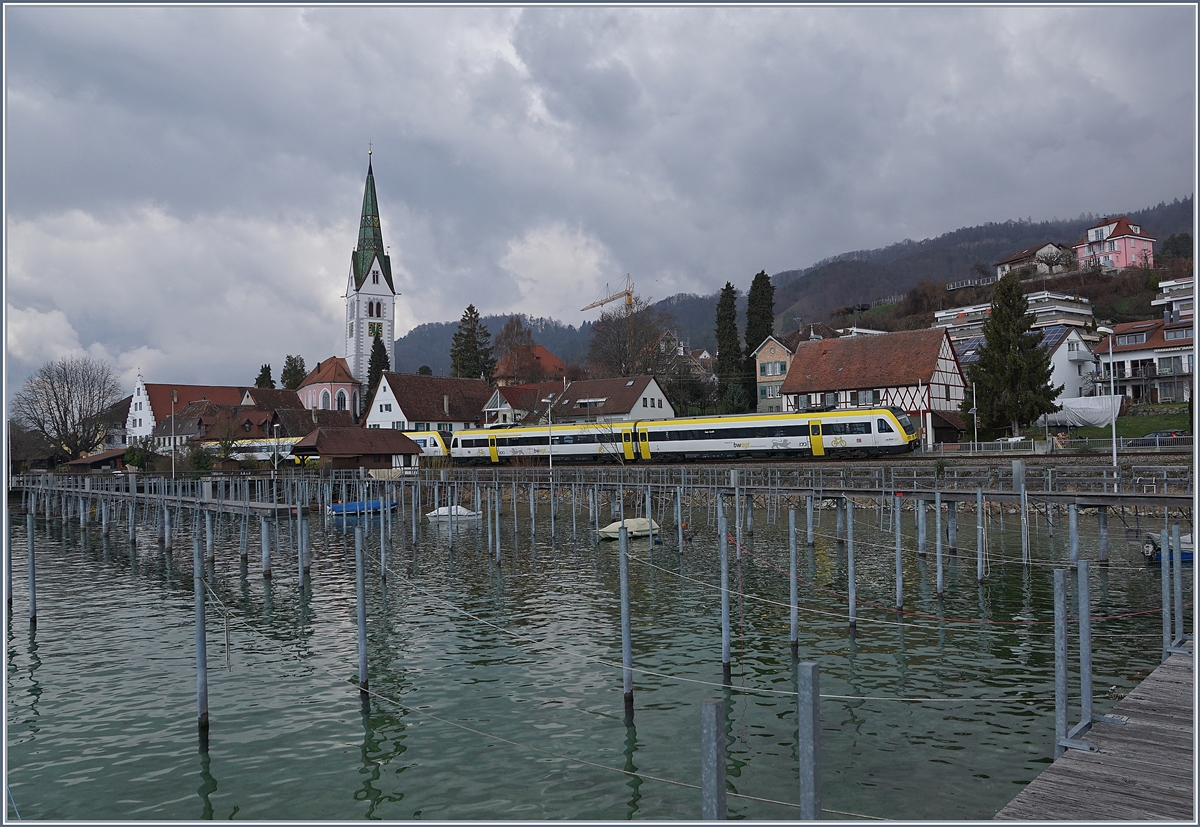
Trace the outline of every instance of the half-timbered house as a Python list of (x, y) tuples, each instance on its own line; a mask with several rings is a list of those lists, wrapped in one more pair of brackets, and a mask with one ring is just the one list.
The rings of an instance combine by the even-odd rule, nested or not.
[(964, 427), (958, 412), (963, 401), (966, 382), (946, 330), (940, 329), (896, 332), (884, 335), (830, 338), (798, 343), (789, 369), (780, 391), (785, 411), (883, 406), (897, 407), (919, 418), (923, 426), (926, 444), (936, 441), (955, 441)]

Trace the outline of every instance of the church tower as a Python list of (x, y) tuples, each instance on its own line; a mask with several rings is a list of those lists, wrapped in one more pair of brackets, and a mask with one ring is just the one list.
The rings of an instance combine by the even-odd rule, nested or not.
[(383, 245), (370, 150), (357, 247), (353, 252), (346, 290), (346, 360), (353, 377), (364, 385), (367, 381), (370, 355), (374, 338), (378, 335), (386, 347), (390, 360), (394, 365), (394, 327), (395, 291), (389, 258)]

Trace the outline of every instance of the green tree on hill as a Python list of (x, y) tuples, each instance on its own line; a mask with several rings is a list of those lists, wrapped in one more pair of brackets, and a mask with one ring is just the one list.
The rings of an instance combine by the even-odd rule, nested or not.
[(451, 361), (451, 375), (458, 377), (491, 379), (495, 365), (491, 337), (487, 327), (482, 324), (479, 313), (471, 303), (464, 311), (452, 340), (450, 353)]
[[(1028, 306), (1018, 274), (1009, 272), (997, 283), (991, 313), (983, 328), (984, 342), (977, 361), (967, 366), (967, 381), (976, 385), (979, 420), (988, 428), (1010, 426), (1014, 435), (1018, 434), (1020, 425), (1059, 409), (1054, 400), (1062, 391), (1064, 386), (1051, 386), (1050, 354), (1040, 346), (1043, 337), (1041, 331), (1031, 331), (1033, 318), (1025, 314)], [(971, 406), (969, 393), (963, 403), (964, 411)]]
[(746, 342), (744, 373), (744, 386), (748, 399), (748, 409), (754, 409), (757, 390), (757, 380), (754, 353), (774, 331), (774, 295), (775, 289), (768, 274), (764, 270), (756, 274), (749, 289), (745, 338)]
[[(743, 386), (738, 394), (732, 394), (729, 388), (733, 385), (742, 385), (745, 371), (737, 324), (737, 312), (736, 307), (737, 289), (728, 281), (720, 292), (716, 312), (717, 357), (715, 371), (718, 382), (718, 395), (726, 412), (743, 412), (745, 408), (745, 390)], [(728, 404), (740, 405), (738, 410), (729, 409)]]

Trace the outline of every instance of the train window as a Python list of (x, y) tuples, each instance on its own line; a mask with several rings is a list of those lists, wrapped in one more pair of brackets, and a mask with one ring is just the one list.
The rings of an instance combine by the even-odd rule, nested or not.
[(631, 434), (627, 431), (623, 433), (623, 442), (630, 442), (631, 440)]
[(894, 433), (894, 430), (888, 422), (884, 419), (881, 418), (876, 421), (879, 433)]
[(640, 434), (639, 440), (643, 442), (647, 441), (648, 437), (648, 436), (647, 432), (643, 431)]
[(825, 429), (824, 433), (827, 435), (844, 435), (848, 433), (847, 424), (845, 423), (830, 423), (825, 425)]
[(849, 423), (849, 428), (848, 433), (853, 434), (871, 434), (871, 424), (868, 420), (861, 422), (855, 422)]
[(821, 428), (820, 424), (815, 423), (811, 425), (811, 436), (821, 436)]

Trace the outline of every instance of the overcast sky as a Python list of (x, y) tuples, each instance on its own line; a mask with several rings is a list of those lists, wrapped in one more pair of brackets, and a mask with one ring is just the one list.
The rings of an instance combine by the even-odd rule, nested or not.
[(599, 313), (578, 311), (629, 272), (646, 298), (716, 291), (727, 279), (746, 290), (754, 272), (801, 268), (827, 256), (1010, 218), (1044, 219), (1135, 209), (1193, 193), (1196, 176), (1196, 11), (1194, 6), (1055, 8), (291, 8), (5, 7), (7, 380), (9, 395), (44, 360), (84, 351), (111, 361), (129, 391), (139, 368), (147, 380), (248, 385), (264, 361), (278, 374), (286, 353), (301, 353), (309, 364), (343, 352), (344, 293), (371, 142), (383, 232), (397, 279), (399, 332), (423, 322), (457, 320), (470, 301), (483, 313), (522, 312), (578, 323)]

